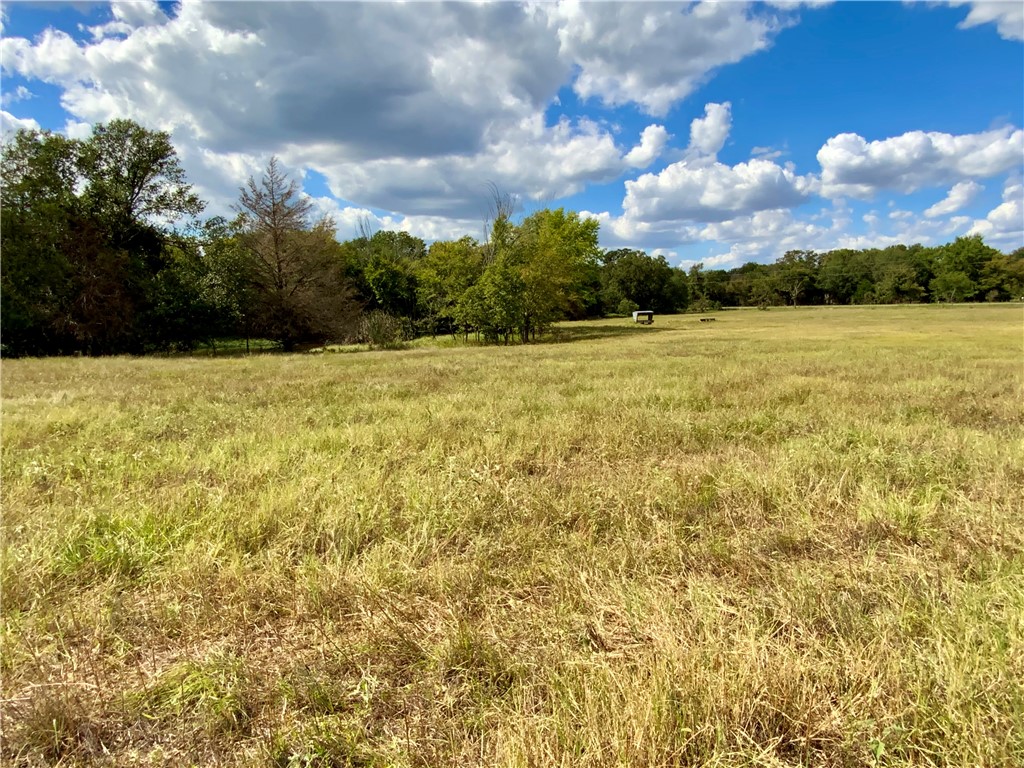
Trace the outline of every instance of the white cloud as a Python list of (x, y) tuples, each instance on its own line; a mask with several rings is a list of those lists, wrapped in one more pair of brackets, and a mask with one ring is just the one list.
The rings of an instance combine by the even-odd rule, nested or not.
[(646, 174), (625, 183), (626, 191), (623, 207), (627, 216), (644, 221), (688, 220), (701, 222), (722, 221), (755, 211), (793, 207), (806, 200), (816, 183), (812, 176), (798, 176), (791, 167), (782, 167), (770, 161), (755, 159), (730, 166), (717, 162), (692, 167), (686, 160), (672, 164), (657, 174)]
[(806, 200), (816, 187), (817, 179), (812, 176), (799, 176), (792, 165), (780, 166), (769, 160), (757, 158), (731, 166), (718, 162), (716, 156), (727, 140), (732, 124), (730, 102), (706, 104), (703, 117), (692, 120), (690, 142), (681, 160), (669, 165), (658, 173), (649, 173), (625, 182), (626, 194), (623, 203), (624, 219), (630, 222), (630, 230), (640, 225), (678, 221), (705, 222), (725, 221), (758, 211), (789, 208)]
[(484, 214), (489, 197), (488, 186), (492, 182), (501, 189), (535, 201), (555, 200), (582, 191), (588, 184), (610, 182), (632, 166), (651, 162), (668, 136), (660, 126), (649, 126), (643, 133), (639, 145), (624, 154), (610, 134), (592, 121), (563, 119), (553, 126), (547, 126), (539, 113), (510, 126), (492, 128), (487, 145), (474, 154), (421, 158), (413, 162), (401, 157), (339, 162), (332, 146), (292, 146), (281, 155), (297, 165), (314, 167), (327, 177), (332, 195), (407, 214), (465, 218)]
[(87, 72), (84, 52), (66, 32), (47, 28), (34, 42), (18, 37), (5, 37), (0, 40), (0, 58), (5, 72), (16, 72), (27, 77), (33, 77), (49, 82), (73, 82), (75, 78)]
[(965, 4), (970, 6), (970, 10), (967, 16), (958, 26), (962, 28), (970, 28), (989, 23), (995, 23), (1000, 36), (1005, 39), (1024, 41), (1024, 4), (1016, 0), (989, 0), (970, 2), (952, 2), (951, 5), (959, 6)]
[(629, 165), (636, 168), (644, 168), (651, 164), (661, 153), (670, 137), (670, 135), (662, 125), (648, 125), (642, 133), (640, 143), (633, 148), (625, 157), (625, 162)]
[(330, 217), (335, 222), (337, 238), (342, 241), (353, 239), (367, 231), (371, 233), (382, 230), (403, 231), (421, 238), (427, 242), (458, 239), (467, 235), (482, 239), (484, 227), (483, 219), (476, 220), (421, 216), (401, 216), (393, 214), (378, 214), (366, 208), (355, 206), (343, 206), (333, 197), (309, 198), (318, 214)]
[(746, 4), (704, 2), (692, 5), (672, 3), (595, 3), (564, 2), (542, 6), (558, 36), (562, 57), (580, 68), (573, 87), (581, 98), (597, 98), (607, 105), (639, 104), (649, 115), (665, 115), (671, 107), (694, 91), (714, 69), (738, 61), (769, 46), (773, 35), (789, 21), (760, 12)]
[(975, 134), (953, 135), (947, 133), (914, 131), (896, 137), (869, 142), (855, 133), (845, 133), (829, 138), (816, 155), (822, 169), (822, 193), (828, 197), (849, 196), (868, 199), (882, 189), (893, 189), (908, 193), (920, 188), (945, 185), (967, 178), (986, 178), (1020, 166), (1024, 152), (1024, 131), (1010, 127)]
[(855, 231), (851, 210), (843, 200), (834, 200), (831, 205), (815, 212), (801, 213), (788, 209), (763, 210), (726, 220), (697, 225), (678, 221), (639, 224), (634, 221), (602, 214), (598, 216), (602, 223), (602, 243), (607, 246), (626, 245), (643, 248), (672, 248), (697, 243), (713, 243), (727, 246), (726, 250), (698, 259), (685, 258), (684, 267), (699, 261), (709, 268), (729, 268), (750, 261), (771, 262), (790, 250), (813, 250), (822, 252), (838, 248), (880, 248), (899, 243), (933, 245), (945, 243), (966, 232), (972, 221), (968, 216), (956, 216), (946, 219), (922, 219), (918, 216), (882, 216), (876, 211), (870, 211), (859, 218), (867, 225), (866, 231)]
[(30, 90), (23, 85), (19, 85), (12, 91), (5, 91), (0, 98), (0, 105), (6, 107), (16, 102), (32, 98), (34, 95)]
[(731, 129), (731, 102), (726, 102), (722, 104), (708, 103), (705, 107), (705, 117), (694, 119), (691, 123), (690, 149), (697, 153), (714, 158), (724, 145)]
[(959, 210), (969, 203), (985, 188), (981, 185), (972, 181), (958, 183), (951, 188), (945, 198), (924, 211), (924, 216), (930, 218), (951, 214)]
[(697, 259), (683, 259), (677, 265), (683, 268), (688, 269), (699, 264), (705, 269), (728, 269), (754, 259), (758, 254), (756, 249), (747, 249), (741, 246), (734, 245), (726, 252)]
[(1024, 186), (1019, 179), (1010, 179), (1006, 184), (1003, 194), (1003, 202), (987, 214), (985, 219), (975, 220), (968, 234), (981, 234), (989, 244), (1008, 250), (1013, 250), (1024, 246)]
[(5, 138), (10, 135), (15, 133), (19, 130), (40, 130), (40, 125), (34, 118), (19, 118), (4, 110), (0, 110), (0, 136)]
[(827, 241), (826, 235), (830, 235), (834, 232), (833, 228), (805, 219), (796, 217), (789, 210), (765, 210), (731, 220), (709, 224), (700, 231), (701, 239), (734, 244), (730, 251), (738, 258), (776, 258), (789, 250), (812, 249)]
[(89, 31), (96, 40), (118, 35), (127, 35), (137, 28), (159, 23), (167, 19), (155, 0), (112, 0), (110, 5), (113, 18), (111, 22), (89, 28)]
[(523, 5), (420, 5), (332, 3), (193, 3), (183, 3), (173, 18), (149, 12), (125, 13), (131, 2), (115, 11), (115, 23), (133, 27), (90, 43), (79, 44), (62, 32), (47, 31), (35, 42), (10, 37), (2, 42), (4, 69), (63, 86), (63, 104), (75, 117), (93, 122), (128, 116), (151, 126), (175, 130), (216, 151), (274, 152), (282, 143), (333, 145), (337, 156), (359, 159), (371, 157), (421, 157), (477, 151), (494, 123), (514, 123), (544, 108), (569, 73), (545, 20)]
[[(71, 116), (67, 131), (123, 116), (171, 133), (190, 177), (203, 194), (235, 196), (237, 185), (272, 152), (299, 168), (312, 167), (327, 176), (333, 194), (364, 206), (418, 216), (471, 217), (486, 203), (488, 181), (538, 202), (574, 194), (589, 184), (610, 182), (632, 168), (645, 168), (661, 156), (670, 137), (663, 125), (648, 125), (633, 146), (619, 146), (610, 130), (584, 119), (547, 124), (544, 114), (563, 85), (610, 103), (634, 102), (649, 111), (665, 111), (719, 67), (763, 49), (789, 16), (736, 4), (487, 4), (224, 3), (184, 2), (167, 16), (156, 3), (115, 2), (109, 23), (92, 28), (93, 40), (77, 41), (62, 31), (47, 30), (33, 41), (15, 37), (0, 41), (4, 71), (53, 83), (62, 89), (62, 105)], [(728, 105), (710, 107), (695, 144), (713, 151), (728, 126)], [(211, 199), (211, 210), (227, 202)]]
[(83, 140), (89, 138), (92, 133), (92, 125), (86, 122), (75, 121), (70, 119), (65, 121), (64, 134), (69, 138)]
[(786, 154), (785, 150), (768, 147), (756, 146), (751, 149), (751, 157), (756, 157), (767, 160), (774, 160), (779, 158)]

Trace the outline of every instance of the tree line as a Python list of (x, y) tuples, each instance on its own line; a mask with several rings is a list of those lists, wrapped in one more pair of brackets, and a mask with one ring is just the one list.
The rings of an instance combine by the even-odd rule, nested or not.
[(96, 126), (88, 139), (78, 140), (47, 132), (20, 131), (4, 144), (0, 158), (0, 309), (3, 355), (116, 354), (191, 349), (227, 338), (270, 339), (286, 350), (331, 342), (362, 340), (380, 343), (426, 334), (449, 334), (493, 343), (528, 342), (541, 337), (556, 321), (624, 314), (639, 308), (666, 313), (731, 306), (1005, 300), (1024, 295), (1024, 248), (1006, 256), (973, 236), (934, 248), (902, 245), (880, 250), (790, 251), (773, 264), (750, 263), (732, 270), (672, 268), (664, 258), (633, 249), (602, 250), (598, 245), (599, 223), (562, 208), (540, 210), (517, 220), (514, 199), (494, 191), (486, 236), (429, 243), (402, 231), (373, 231), (365, 224), (354, 239), (339, 243), (333, 219), (320, 215), (276, 159), (240, 189), (233, 216), (201, 218), (205, 206), (189, 185), (169, 136), (124, 119)]

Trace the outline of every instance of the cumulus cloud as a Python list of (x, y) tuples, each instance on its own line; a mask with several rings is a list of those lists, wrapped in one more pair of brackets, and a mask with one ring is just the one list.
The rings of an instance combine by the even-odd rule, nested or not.
[(868, 226), (867, 231), (856, 231), (851, 228), (851, 212), (844, 201), (836, 200), (830, 208), (823, 208), (816, 213), (800, 215), (790, 210), (763, 211), (728, 221), (708, 224), (698, 231), (698, 240), (729, 244), (728, 250), (713, 257), (714, 261), (704, 259), (705, 267), (714, 264), (724, 267), (737, 266), (748, 261), (771, 262), (790, 250), (814, 250), (820, 252), (841, 248), (858, 249), (887, 247), (896, 244), (939, 245), (965, 233), (972, 222), (969, 216), (927, 219), (899, 215), (883, 217), (871, 211), (862, 218)]
[(597, 98), (607, 105), (639, 104), (648, 114), (660, 116), (696, 89), (714, 69), (738, 61), (769, 46), (774, 34), (789, 22), (786, 18), (756, 11), (746, 4), (701, 2), (693, 5), (670, 3), (594, 3), (565, 2), (543, 7), (559, 40), (562, 57), (580, 67), (573, 88), (581, 98)]
[(95, 43), (78, 43), (64, 32), (48, 31), (34, 42), (12, 37), (2, 42), (5, 69), (63, 86), (63, 104), (75, 117), (95, 122), (126, 116), (167, 129), (189, 129), (194, 139), (217, 151), (270, 152), (285, 142), (333, 144), (338, 154), (357, 160), (369, 157), (420, 157), (479, 150), (494, 122), (515, 121), (546, 106), (569, 73), (544, 18), (522, 5), (419, 5), (335, 3), (303, 4), (184, 2), (171, 19), (130, 2), (115, 7), (116, 37), (103, 32)]
[(806, 200), (817, 185), (816, 177), (797, 175), (792, 165), (781, 166), (769, 160), (758, 158), (732, 166), (717, 161), (717, 154), (725, 144), (732, 124), (730, 103), (707, 103), (703, 116), (692, 120), (690, 142), (681, 160), (669, 165), (658, 173), (649, 173), (625, 182), (626, 194), (623, 202), (624, 218), (639, 224), (676, 221), (718, 222), (759, 211), (789, 208)]
[(92, 132), (92, 125), (85, 122), (81, 122), (69, 119), (65, 121), (64, 134), (69, 138), (83, 140), (89, 138)]
[[(34, 40), (12, 37), (0, 41), (4, 71), (58, 85), (70, 132), (123, 116), (172, 133), (188, 172), (202, 192), (233, 195), (246, 170), (274, 152), (298, 167), (313, 167), (328, 177), (332, 193), (366, 206), (419, 216), (466, 217), (476, 212), (489, 181), (534, 200), (556, 199), (653, 163), (664, 151), (670, 136), (662, 125), (648, 125), (632, 146), (620, 147), (609, 130), (585, 120), (546, 122), (545, 111), (565, 85), (610, 104), (634, 103), (651, 113), (663, 113), (718, 68), (765, 48), (789, 15), (738, 4), (555, 4), (229, 3), (183, 2), (170, 12), (147, 0), (113, 3), (110, 21), (91, 28), (92, 40), (77, 40), (62, 31), (46, 30)], [(715, 153), (722, 131), (728, 132), (728, 105), (716, 105), (695, 127), (695, 145)]]
[(90, 27), (89, 31), (96, 40), (112, 36), (128, 34), (137, 28), (162, 22), (167, 19), (155, 0), (113, 0), (110, 4), (113, 20), (105, 24)]
[(642, 133), (640, 143), (633, 148), (625, 157), (625, 162), (632, 167), (643, 168), (651, 164), (661, 153), (671, 136), (662, 125), (651, 125), (646, 127)]
[(1013, 0), (984, 0), (971, 2), (951, 2), (952, 6), (969, 5), (970, 10), (967, 16), (958, 26), (962, 28), (970, 28), (984, 24), (995, 23), (999, 34), (1003, 39), (1024, 41), (1024, 4)]
[(792, 207), (805, 201), (813, 189), (815, 181), (812, 177), (797, 175), (792, 167), (782, 167), (770, 161), (754, 159), (731, 166), (716, 162), (693, 167), (685, 161), (674, 163), (657, 174), (644, 174), (635, 180), (626, 182), (626, 194), (623, 205), (626, 216), (645, 221), (661, 221), (677, 219), (707, 222), (722, 221), (757, 211)]
[(1009, 250), (1013, 250), (1024, 246), (1024, 186), (1019, 179), (1011, 179), (1006, 184), (1003, 194), (1003, 202), (987, 214), (986, 218), (974, 222), (968, 234), (981, 234), (989, 244)]
[(1020, 166), (1024, 151), (1024, 130), (1007, 127), (975, 134), (953, 135), (947, 133), (915, 131), (891, 138), (869, 142), (857, 134), (845, 133), (829, 138), (816, 155), (822, 169), (822, 193), (828, 197), (848, 196), (869, 199), (882, 189), (893, 189), (907, 193), (922, 188), (945, 185), (964, 179), (989, 177)]
[(646, 128), (638, 145), (625, 153), (617, 146), (612, 135), (592, 121), (563, 119), (550, 127), (538, 113), (492, 134), (489, 143), (478, 152), (466, 155), (455, 154), (409, 162), (402, 158), (372, 159), (358, 162), (338, 161), (331, 147), (293, 147), (282, 154), (296, 164), (314, 167), (327, 177), (332, 194), (345, 199), (362, 201), (375, 207), (418, 215), (437, 215), (460, 218), (478, 214), (485, 208), (490, 184), (540, 202), (580, 193), (589, 183), (608, 183), (630, 168), (651, 161), (666, 138), (657, 125)]
[(694, 152), (714, 158), (724, 145), (731, 129), (731, 102), (726, 102), (722, 104), (710, 103), (705, 106), (705, 117), (694, 119), (691, 123), (691, 135), (689, 148)]
[(0, 135), (4, 138), (21, 130), (40, 130), (40, 125), (34, 118), (19, 118), (4, 110), (0, 110)]
[(484, 219), (453, 219), (442, 217), (418, 216), (401, 216), (390, 214), (379, 214), (363, 207), (339, 204), (336, 198), (328, 197), (318, 197), (309, 199), (319, 215), (328, 217), (335, 222), (337, 238), (342, 241), (353, 239), (368, 231), (372, 233), (380, 230), (403, 231), (427, 241), (458, 239), (467, 235), (483, 239)]
[(758, 212), (726, 221), (708, 224), (699, 232), (702, 240), (730, 243), (730, 262), (739, 263), (751, 260), (773, 260), (790, 250), (813, 249), (828, 241), (835, 233), (835, 222), (830, 226), (805, 218), (798, 218), (790, 210), (770, 210)]
[(969, 203), (985, 188), (981, 185), (972, 181), (958, 183), (952, 187), (945, 198), (924, 211), (924, 216), (930, 218), (951, 214), (959, 210)]

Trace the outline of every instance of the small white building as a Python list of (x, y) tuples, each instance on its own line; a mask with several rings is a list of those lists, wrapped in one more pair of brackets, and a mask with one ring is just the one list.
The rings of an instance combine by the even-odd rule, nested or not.
[(645, 324), (653, 324), (654, 320), (654, 315), (653, 311), (640, 310), (632, 312), (634, 323)]

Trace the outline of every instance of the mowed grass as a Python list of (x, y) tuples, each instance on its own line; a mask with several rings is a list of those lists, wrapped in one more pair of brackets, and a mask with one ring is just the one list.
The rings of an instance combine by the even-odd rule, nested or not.
[(396, 352), (197, 359), (52, 359), (3, 362), (3, 760), (11, 764), (364, 766), (1007, 765), (1024, 763), (1024, 312), (1020, 306), (734, 310), (702, 325), (695, 316), (660, 317), (650, 329), (615, 320), (562, 326), (561, 343), (506, 347), (425, 347)]

